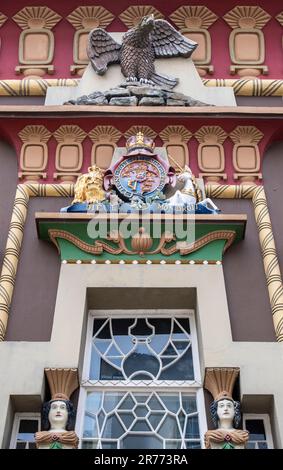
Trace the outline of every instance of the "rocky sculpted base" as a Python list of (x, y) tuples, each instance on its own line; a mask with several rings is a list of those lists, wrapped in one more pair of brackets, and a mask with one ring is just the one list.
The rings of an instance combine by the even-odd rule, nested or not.
[(166, 88), (163, 88), (147, 84), (141, 84), (138, 82), (127, 82), (104, 92), (100, 91), (96, 91), (88, 95), (84, 95), (74, 100), (70, 100), (64, 103), (67, 105), (90, 105), (103, 106), (107, 105), (114, 106), (195, 106), (212, 106), (185, 95), (182, 93), (172, 91)]

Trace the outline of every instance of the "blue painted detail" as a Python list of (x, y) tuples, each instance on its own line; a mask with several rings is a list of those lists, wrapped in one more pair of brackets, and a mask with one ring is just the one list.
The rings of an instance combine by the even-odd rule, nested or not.
[(217, 214), (221, 212), (219, 209), (208, 208), (206, 204), (201, 202), (193, 207), (188, 205), (180, 206), (171, 206), (164, 201), (159, 201), (149, 204), (141, 202), (141, 204), (133, 206), (131, 203), (123, 203), (119, 205), (112, 205), (108, 203), (99, 203), (95, 204), (81, 203), (76, 203), (67, 207), (61, 208), (60, 212), (73, 213), (138, 213), (140, 212), (145, 213), (183, 214)]

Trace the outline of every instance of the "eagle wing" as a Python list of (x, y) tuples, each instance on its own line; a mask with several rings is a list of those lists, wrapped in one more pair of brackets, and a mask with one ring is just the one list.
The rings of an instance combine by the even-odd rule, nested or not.
[(155, 20), (154, 24), (154, 28), (151, 34), (152, 43), (154, 50), (156, 58), (167, 57), (178, 57), (176, 56), (190, 57), (193, 52), (196, 48), (198, 44), (194, 41), (187, 39), (165, 20)]
[(106, 72), (108, 64), (116, 63), (120, 63), (120, 56), (119, 52), (122, 46), (116, 42), (106, 31), (100, 28), (96, 28), (90, 32), (88, 37), (87, 54), (90, 60), (93, 67), (97, 74), (102, 75)]

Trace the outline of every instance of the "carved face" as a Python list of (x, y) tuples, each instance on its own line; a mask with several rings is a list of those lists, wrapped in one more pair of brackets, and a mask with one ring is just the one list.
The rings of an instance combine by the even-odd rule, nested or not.
[(100, 174), (96, 173), (89, 173), (86, 180), (86, 186), (87, 188), (94, 187), (98, 187), (102, 186), (102, 184), (103, 180)]
[(93, 179), (97, 179), (102, 180), (103, 178), (103, 172), (98, 166), (94, 165), (88, 168), (88, 174), (89, 178)]
[(219, 424), (221, 428), (221, 423), (226, 422), (227, 425), (227, 422), (231, 424), (231, 429), (233, 426), (233, 421), (235, 414), (235, 409), (233, 401), (227, 399), (223, 399), (218, 402), (217, 411), (217, 415), (219, 419)]
[(63, 401), (57, 400), (59, 401), (53, 401), (50, 406), (50, 410), (48, 416), (48, 417), (50, 424), (50, 429), (65, 429), (68, 419), (68, 412), (67, 407), (65, 402)]

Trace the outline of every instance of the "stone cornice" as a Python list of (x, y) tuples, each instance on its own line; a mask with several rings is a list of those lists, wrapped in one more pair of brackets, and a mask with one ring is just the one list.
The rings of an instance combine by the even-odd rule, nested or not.
[(282, 118), (283, 114), (283, 107), (253, 107), (249, 106), (221, 107), (214, 106), (198, 107), (157, 106), (132, 106), (128, 107), (122, 106), (113, 106), (67, 105), (50, 106), (16, 105), (0, 105), (0, 117), (15, 119), (23, 117), (32, 118), (40, 118), (53, 117), (57, 119), (61, 117), (68, 118), (73, 118), (101, 116), (113, 116), (124, 117), (131, 116), (146, 116), (150, 117), (155, 116), (175, 116), (190, 116), (191, 118), (208, 117), (223, 119), (228, 117), (233, 118), (244, 118), (251, 117), (255, 119), (270, 118)]
[(143, 116), (146, 117), (166, 116), (171, 117), (183, 117), (187, 116), (198, 119), (205, 117), (213, 119), (240, 118), (248, 118), (259, 119), (266, 118), (277, 119), (282, 119), (283, 115), (283, 107), (233, 106), (208, 106), (204, 107), (164, 106), (89, 106), (85, 105), (75, 106), (32, 106), (28, 105), (24, 106), (9, 106), (0, 106), (0, 118), (11, 119), (15, 119), (24, 117), (29, 118), (52, 118), (57, 119), (61, 117), (65, 119), (71, 118), (92, 117), (104, 116), (127, 117)]

